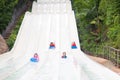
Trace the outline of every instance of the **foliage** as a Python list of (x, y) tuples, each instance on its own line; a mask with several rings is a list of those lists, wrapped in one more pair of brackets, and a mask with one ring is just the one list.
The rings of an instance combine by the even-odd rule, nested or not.
[(105, 45), (110, 45), (111, 47), (120, 48), (119, 43), (120, 45), (120, 0), (109, 0), (111, 1), (105, 0), (73, 0), (73, 8), (75, 12), (77, 24), (79, 35), (81, 43), (81, 47), (85, 50), (92, 52), (94, 52), (96, 47), (100, 46), (99, 48), (102, 49), (101, 46)]
[(17, 4), (18, 0), (0, 0), (0, 33), (2, 33), (3, 29), (4, 31), (9, 22), (12, 16), (13, 11), (16, 4)]
[(15, 28), (12, 32), (12, 33), (8, 39), (7, 38), (7, 43), (9, 47), (9, 49), (13, 49), (12, 48), (14, 44), (19, 30), (21, 23), (23, 19), (23, 17), (22, 15), (18, 22)]
[[(23, 11), (30, 9), (31, 4), (33, 0), (8, 0), (10, 1), (6, 0), (1, 0), (0, 3), (0, 12), (1, 10), (0, 17), (1, 15), (0, 22), (0, 34), (1, 32), (5, 39), (5, 35), (9, 37), (9, 34), (12, 33), (10, 37), (7, 41), (8, 44), (10, 48), (12, 47), (16, 38), (16, 35), (18, 31), (19, 25), (20, 27), (19, 21), (17, 25), (16, 26), (17, 21), (14, 20), (20, 20), (18, 18), (25, 12)], [(12, 22), (12, 26), (11, 28), (11, 24)], [(13, 32), (10, 31), (14, 30), (13, 31)], [(15, 25), (15, 30), (14, 28)]]
[(7, 26), (12, 18), (13, 17), (15, 17), (13, 15), (15, 11), (19, 10), (25, 3), (26, 6), (28, 2), (29, 3), (31, 1), (31, 2), (35, 0), (32, 0), (0, 0), (0, 34), (4, 32)]
[(107, 35), (109, 39), (108, 43), (109, 41), (109, 43), (107, 44), (115, 48), (120, 49), (120, 44), (119, 46), (120, 42), (120, 10), (119, 12), (120, 8), (120, 1), (116, 0), (112, 0), (111, 5), (112, 3), (111, 10), (109, 12), (111, 11), (111, 14), (109, 14), (111, 17), (110, 23), (107, 25), (109, 25), (109, 29)]

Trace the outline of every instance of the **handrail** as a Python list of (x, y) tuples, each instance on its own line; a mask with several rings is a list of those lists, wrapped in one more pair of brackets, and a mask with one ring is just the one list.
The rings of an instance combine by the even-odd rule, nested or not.
[[(117, 49), (109, 46), (105, 46), (103, 47), (103, 53), (105, 58), (106, 57), (108, 60), (112, 61), (114, 65), (117, 67), (120, 67), (120, 49)], [(107, 55), (105, 56), (105, 55)], [(107, 53), (106, 53), (107, 52)], [(106, 56), (107, 56), (107, 57)]]
[(95, 56), (104, 58), (110, 60), (116, 67), (120, 68), (120, 49), (118, 49), (108, 46), (102, 46), (101, 48), (96, 46), (96, 48), (95, 52), (92, 52), (92, 55)]

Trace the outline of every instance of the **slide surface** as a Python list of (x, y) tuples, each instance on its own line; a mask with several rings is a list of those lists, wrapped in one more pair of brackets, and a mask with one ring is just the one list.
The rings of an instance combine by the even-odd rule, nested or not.
[[(6, 53), (2, 55), (0, 55), (0, 80), (120, 80), (120, 76), (117, 74), (108, 69), (101, 65), (95, 62), (90, 59), (81, 51), (80, 46), (77, 30), (74, 12), (73, 12), (71, 8), (71, 4), (69, 0), (38, 0), (37, 2), (33, 2), (32, 12), (26, 12), (26, 13), (22, 22), (17, 38), (13, 47), (11, 51)], [(39, 58), (39, 62), (33, 62), (32, 63), (31, 58), (33, 58), (35, 53), (37, 53)], [(55, 48), (50, 48), (50, 46), (54, 47)], [(51, 42), (53, 43), (51, 46)]]

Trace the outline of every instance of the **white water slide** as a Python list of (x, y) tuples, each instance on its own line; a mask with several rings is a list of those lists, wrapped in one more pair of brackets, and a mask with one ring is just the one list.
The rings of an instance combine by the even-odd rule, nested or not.
[[(88, 58), (80, 49), (80, 45), (78, 37), (77, 29), (76, 24), (74, 13), (72, 10), (71, 6), (71, 2), (68, 0), (38, 0), (37, 2), (33, 2), (32, 12), (26, 12), (25, 16), (22, 23), (16, 40), (14, 46), (11, 51), (2, 55), (0, 55), (0, 80), (120, 80), (120, 76), (112, 71), (97, 63)], [(31, 62), (30, 59), (34, 54), (34, 53), (38, 53), (39, 55), (40, 61), (36, 63)], [(55, 49), (49, 49), (49, 46), (50, 42), (54, 42), (56, 47)], [(71, 44), (74, 40), (75, 41), (77, 46), (77, 49), (71, 49)], [(67, 52), (67, 56), (66, 60), (61, 58), (63, 52)]]

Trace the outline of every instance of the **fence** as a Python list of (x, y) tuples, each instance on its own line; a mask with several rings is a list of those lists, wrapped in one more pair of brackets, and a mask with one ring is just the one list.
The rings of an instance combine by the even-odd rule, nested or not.
[(113, 62), (114, 65), (120, 68), (120, 50), (118, 49), (113, 48), (113, 47), (106, 46), (104, 47), (103, 48), (104, 58), (105, 58)]
[[(120, 50), (118, 49), (116, 49), (112, 47), (108, 46), (104, 46), (104, 47), (99, 48), (101, 47), (96, 47), (96, 50), (93, 55), (96, 56), (104, 58), (110, 60), (116, 67), (120, 68)], [(100, 50), (101, 49), (103, 50)]]

